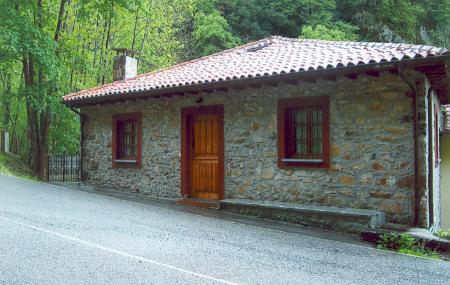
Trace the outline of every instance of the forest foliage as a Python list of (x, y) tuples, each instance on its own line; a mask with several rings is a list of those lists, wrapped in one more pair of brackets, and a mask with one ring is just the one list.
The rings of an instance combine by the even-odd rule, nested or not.
[(111, 49), (117, 47), (129, 48), (139, 52), (139, 73), (148, 72), (180, 62), (209, 54), (272, 35), (331, 40), (402, 42), (450, 47), (450, 1), (445, 0), (214, 0), (0, 0), (0, 100), (0, 129), (9, 129), (11, 140), (11, 150), (25, 159), (37, 174), (43, 175), (47, 153), (77, 152), (79, 143), (79, 120), (76, 114), (61, 104), (61, 96), (66, 94), (112, 81), (112, 60), (115, 54)]

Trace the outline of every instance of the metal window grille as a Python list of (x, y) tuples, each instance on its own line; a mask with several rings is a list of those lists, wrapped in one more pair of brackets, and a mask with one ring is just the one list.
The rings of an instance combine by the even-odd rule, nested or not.
[(292, 150), (290, 154), (290, 158), (305, 159), (323, 159), (323, 111), (319, 108), (297, 108), (292, 110), (291, 116), (292, 143)]
[(137, 153), (137, 120), (133, 119), (131, 120), (125, 120), (117, 122), (117, 132), (118, 136), (117, 147), (117, 159), (136, 159)]

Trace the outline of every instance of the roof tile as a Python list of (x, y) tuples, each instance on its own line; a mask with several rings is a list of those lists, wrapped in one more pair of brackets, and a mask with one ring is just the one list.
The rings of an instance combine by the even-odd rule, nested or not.
[(68, 101), (111, 94), (124, 94), (144, 90), (150, 90), (195, 84), (200, 84), (222, 80), (230, 80), (295, 72), (311, 71), (324, 68), (328, 69), (373, 63), (391, 62), (418, 56), (424, 57), (448, 54), (448, 50), (429, 46), (405, 44), (387, 43), (353, 42), (342, 42), (302, 39), (292, 39), (275, 36), (235, 48), (152, 72), (140, 75), (134, 78), (115, 82), (64, 96), (63, 101)]

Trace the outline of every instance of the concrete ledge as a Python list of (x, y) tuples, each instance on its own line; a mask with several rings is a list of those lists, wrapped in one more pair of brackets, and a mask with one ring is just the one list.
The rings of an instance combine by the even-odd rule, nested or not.
[(276, 202), (258, 201), (239, 199), (228, 199), (219, 201), (219, 205), (221, 210), (229, 211), (241, 214), (284, 221), (302, 225), (353, 233), (358, 233), (365, 229), (372, 229), (377, 228), (385, 224), (385, 215), (383, 212), (361, 209), (320, 206), (304, 205)]

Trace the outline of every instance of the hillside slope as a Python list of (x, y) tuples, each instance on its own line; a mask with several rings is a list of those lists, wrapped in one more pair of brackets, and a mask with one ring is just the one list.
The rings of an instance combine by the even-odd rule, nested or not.
[(12, 175), (31, 179), (36, 179), (27, 165), (17, 156), (13, 154), (9, 154), (0, 153), (0, 174)]

